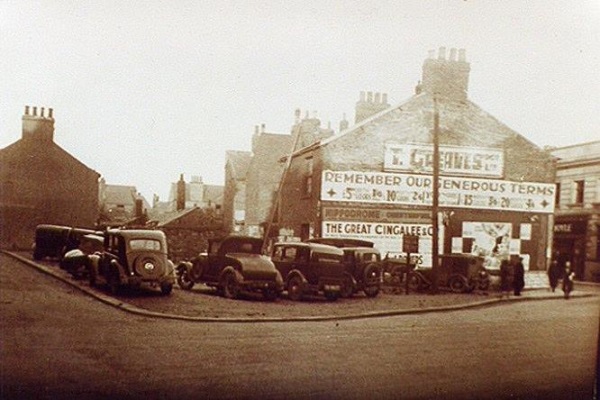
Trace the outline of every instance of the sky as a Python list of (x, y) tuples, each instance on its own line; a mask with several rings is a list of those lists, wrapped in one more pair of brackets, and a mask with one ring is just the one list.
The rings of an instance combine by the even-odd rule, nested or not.
[(132, 185), (151, 202), (154, 193), (167, 201), (170, 185), (183, 173), (186, 180), (200, 175), (205, 183), (223, 185), (226, 150), (249, 150), (254, 127), (264, 123), (268, 132), (290, 134), (296, 108), (319, 118), (325, 128), (329, 123), (337, 132), (344, 115), (352, 123), (360, 91), (387, 92), (390, 105), (400, 104), (412, 96), (429, 50), (463, 48), (471, 66), (468, 98), (538, 146), (563, 146), (600, 140), (600, 0), (372, 0), (196, 1), (0, 0), (0, 149), (21, 138), (21, 118), (27, 105), (54, 109), (56, 143), (107, 180), (107, 184)]

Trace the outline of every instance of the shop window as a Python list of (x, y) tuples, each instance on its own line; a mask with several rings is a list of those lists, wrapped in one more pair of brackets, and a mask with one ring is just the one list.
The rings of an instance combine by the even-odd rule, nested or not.
[(585, 181), (583, 180), (577, 180), (579, 181), (574, 181), (574, 203), (579, 204), (583, 204), (584, 200), (584, 193)]

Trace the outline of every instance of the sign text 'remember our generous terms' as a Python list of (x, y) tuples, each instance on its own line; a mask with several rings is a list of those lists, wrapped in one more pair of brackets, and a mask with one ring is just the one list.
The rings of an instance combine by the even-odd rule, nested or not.
[[(552, 184), (533, 182), (518, 182), (494, 179), (442, 176), (439, 181), (439, 202), (441, 206), (530, 212), (553, 213), (554, 207), (556, 185)], [(349, 171), (323, 171), (320, 200), (371, 203), (417, 205), (430, 206), (432, 202), (432, 188), (433, 180), (431, 175)]]

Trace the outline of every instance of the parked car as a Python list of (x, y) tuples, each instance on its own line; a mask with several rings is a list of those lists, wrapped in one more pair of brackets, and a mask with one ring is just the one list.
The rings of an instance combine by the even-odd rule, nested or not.
[(242, 291), (262, 293), (267, 300), (275, 300), (283, 290), (283, 281), (273, 262), (266, 256), (262, 254), (263, 241), (259, 238), (246, 236), (230, 236), (219, 240), (209, 240), (208, 251), (201, 254), (193, 260), (179, 263), (177, 267), (177, 282), (182, 289), (189, 290), (197, 283), (203, 283), (209, 286), (216, 287), (220, 294), (227, 298), (237, 298)]
[(340, 293), (341, 297), (348, 298), (359, 291), (363, 291), (368, 297), (373, 297), (377, 296), (381, 288), (382, 274), (381, 253), (374, 246), (373, 242), (363, 240), (336, 238), (314, 238), (306, 241), (310, 243), (318, 243), (327, 244), (341, 248), (344, 252), (345, 272), (345, 281)]
[(104, 251), (89, 256), (90, 263), (89, 274), (89, 280), (90, 286), (95, 286), (101, 283), (105, 283), (113, 294), (118, 293), (123, 286), (137, 287), (143, 286), (158, 287), (164, 295), (170, 294), (175, 280), (174, 275), (174, 266), (167, 256), (167, 244), (164, 232), (156, 230), (133, 230), (111, 229), (104, 233)]
[(46, 257), (54, 258), (60, 260), (66, 252), (75, 249), (79, 246), (81, 238), (85, 235), (97, 233), (94, 230), (82, 228), (76, 228), (67, 226), (44, 224), (36, 226), (35, 241), (33, 248), (33, 259), (40, 260)]
[(344, 252), (338, 247), (315, 243), (284, 242), (274, 244), (271, 257), (276, 267), (282, 275), (289, 298), (294, 301), (299, 301), (307, 294), (314, 294), (323, 293), (328, 300), (335, 301), (340, 295), (346, 279), (344, 259)]
[(60, 267), (70, 273), (76, 279), (84, 278), (88, 274), (90, 266), (89, 261), (89, 256), (93, 254), (102, 252), (104, 248), (104, 237), (96, 234), (88, 234), (83, 236), (79, 240), (79, 246), (76, 248), (66, 252), (60, 261)]
[[(490, 283), (489, 272), (483, 267), (484, 257), (471, 254), (461, 253), (440, 255), (440, 259), (438, 275), (438, 282), (439, 286), (447, 287), (454, 292), (470, 292), (477, 288), (480, 290), (488, 290)], [(432, 268), (428, 268), (418, 267), (412, 271), (409, 277), (409, 284), (412, 290), (423, 290), (428, 288), (432, 283)]]

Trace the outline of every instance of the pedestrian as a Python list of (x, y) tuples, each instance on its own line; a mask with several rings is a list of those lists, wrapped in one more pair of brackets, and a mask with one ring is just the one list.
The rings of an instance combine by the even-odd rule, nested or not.
[(502, 259), (500, 266), (500, 279), (501, 299), (506, 294), (507, 299), (509, 297), (510, 287), (510, 268), (508, 260)]
[(515, 296), (520, 296), (521, 292), (525, 285), (524, 278), (524, 267), (522, 262), (523, 258), (518, 256), (518, 262), (514, 265), (513, 280), (513, 287)]
[(568, 260), (565, 264), (565, 268), (563, 277), (562, 288), (564, 293), (564, 297), (565, 299), (569, 299), (570, 293), (573, 289), (573, 281), (575, 274), (571, 269), (571, 264)]
[(547, 272), (548, 274), (549, 284), (552, 292), (555, 292), (556, 287), (558, 286), (558, 282), (561, 274), (561, 270), (557, 259), (553, 259), (549, 267)]

